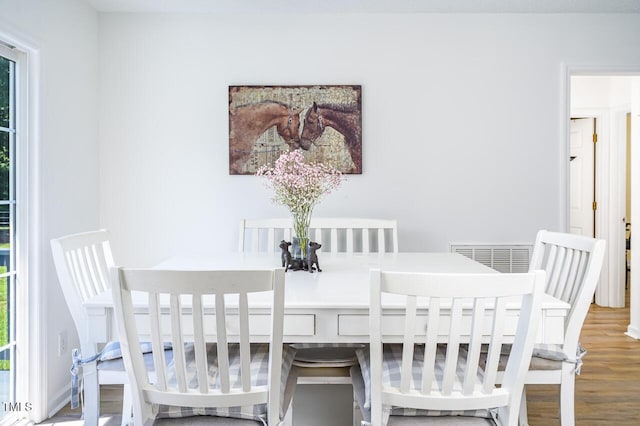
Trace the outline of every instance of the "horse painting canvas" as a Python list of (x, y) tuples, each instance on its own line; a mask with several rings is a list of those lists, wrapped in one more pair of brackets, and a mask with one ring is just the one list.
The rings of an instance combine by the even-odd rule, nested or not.
[(344, 173), (362, 174), (361, 86), (319, 86), (229, 86), (229, 174), (254, 174), (263, 165), (273, 166), (276, 160), (282, 153), (301, 148), (306, 160), (330, 165)]

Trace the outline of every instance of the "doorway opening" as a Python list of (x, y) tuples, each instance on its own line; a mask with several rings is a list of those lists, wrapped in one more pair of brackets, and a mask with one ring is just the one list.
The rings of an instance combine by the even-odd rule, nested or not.
[[(632, 147), (639, 139), (636, 132), (640, 121), (640, 71), (634, 73), (596, 72), (583, 72), (569, 71), (569, 100), (568, 111), (570, 120), (567, 131), (568, 179), (568, 228), (571, 232), (594, 236), (607, 240), (607, 251), (595, 299), (596, 304), (609, 307), (624, 307), (627, 299), (626, 289), (633, 289), (631, 274), (632, 268), (630, 252), (632, 245), (629, 236), (634, 213), (638, 218), (640, 210), (631, 206), (639, 200), (633, 200), (631, 188), (640, 170), (632, 170), (637, 161), (632, 160)], [(580, 222), (579, 216), (574, 216), (574, 210), (579, 203), (585, 220), (592, 217), (593, 227), (587, 222)], [(631, 311), (640, 309), (640, 297), (634, 309), (634, 298), (631, 297)], [(582, 142), (578, 143), (574, 140), (582, 131)], [(580, 154), (575, 153), (576, 146), (583, 144)], [(587, 148), (587, 142), (592, 142), (592, 146)], [(594, 159), (588, 158), (591, 152)]]

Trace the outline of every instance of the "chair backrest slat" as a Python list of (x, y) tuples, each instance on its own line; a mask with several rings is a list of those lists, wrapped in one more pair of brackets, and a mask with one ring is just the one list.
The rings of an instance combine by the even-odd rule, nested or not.
[(494, 388), (497, 378), (497, 374), (498, 368), (504, 336), (504, 327), (506, 319), (506, 300), (503, 298), (498, 298), (494, 304), (494, 312), (492, 321), (491, 336), (491, 340), (489, 344), (487, 363), (486, 362), (484, 381), (484, 390), (486, 392)]
[(204, 312), (202, 300), (202, 295), (194, 293), (192, 301), (192, 312), (194, 336), (194, 342), (195, 362), (199, 387), (199, 391), (204, 394), (209, 393), (208, 380), (208, 371), (206, 351), (204, 324)]
[(567, 266), (567, 274), (565, 278), (566, 281), (569, 285), (564, 288), (562, 292), (561, 299), (566, 300), (572, 298), (571, 294), (576, 286), (576, 279), (578, 275), (579, 270), (579, 266), (584, 253), (582, 252), (573, 250), (571, 259)]
[(109, 281), (109, 270), (110, 266), (114, 264), (111, 255), (110, 251), (105, 251), (104, 245), (100, 244), (101, 245), (95, 245), (92, 247), (93, 255), (93, 259), (96, 264), (96, 271), (100, 284), (101, 288), (106, 290), (110, 288)]
[[(166, 360), (162, 342), (163, 340), (163, 334), (161, 328), (162, 324), (161, 319), (159, 297), (159, 293), (150, 293), (148, 297), (149, 309), (149, 318), (153, 352), (154, 366), (157, 378), (156, 381), (156, 388), (160, 391), (166, 391), (167, 387), (167, 383)], [(134, 327), (135, 323), (129, 326)], [(130, 298), (130, 292), (125, 293), (128, 294)]]
[[(361, 241), (362, 253), (367, 254), (370, 252), (369, 228), (363, 228), (362, 231), (362, 237)], [(384, 248), (384, 243), (383, 243), (379, 245)], [(384, 230), (381, 229), (382, 234), (384, 235)]]
[(416, 323), (415, 319), (416, 317), (417, 300), (416, 296), (408, 295), (406, 303), (406, 315), (405, 328), (403, 340), (403, 346), (401, 370), (401, 382), (400, 386), (401, 392), (408, 392), (412, 377), (412, 371), (414, 354), (414, 350)]
[(217, 337), (218, 347), (217, 345), (218, 366), (222, 393), (229, 393), (230, 389), (229, 368), (229, 362), (228, 345), (226, 325), (226, 314), (224, 294), (220, 292), (216, 294), (216, 317)]
[(331, 252), (334, 253), (338, 253), (338, 235), (337, 228), (330, 228), (330, 238)]
[(562, 267), (556, 285), (556, 294), (562, 295), (565, 291), (565, 287), (560, 284), (562, 283), (567, 283), (568, 285), (572, 285), (568, 280), (569, 275), (570, 271), (570, 266), (574, 257), (574, 250), (569, 248), (564, 250), (564, 257), (562, 260)]
[(534, 245), (534, 251), (532, 255), (532, 261), (530, 264), (530, 270), (534, 269), (534, 264), (540, 268), (546, 271), (547, 275), (547, 292), (549, 291), (549, 287), (553, 277), (555, 273), (555, 263), (557, 259), (557, 246), (552, 245), (546, 253), (546, 261), (544, 266), (541, 266), (544, 260), (545, 252), (544, 248), (536, 252)]
[(275, 244), (275, 229), (273, 228), (271, 228), (267, 230), (267, 247), (274, 247), (278, 246)]
[(77, 274), (80, 279), (84, 284), (83, 289), (86, 293), (85, 293), (87, 298), (93, 297), (98, 291), (99, 283), (95, 282), (91, 276), (88, 265), (86, 254), (84, 248), (79, 248), (75, 253), (77, 261), (78, 274)]
[(102, 245), (96, 245), (86, 249), (89, 251), (89, 257), (93, 276), (97, 285), (98, 292), (106, 291), (105, 290), (110, 288), (108, 281), (108, 266), (105, 257), (104, 250)]
[(445, 365), (444, 368), (441, 392), (446, 396), (451, 395), (453, 388), (454, 381), (456, 377), (459, 346), (460, 342), (460, 336), (463, 332), (462, 317), (462, 301), (457, 298), (452, 300), (450, 319), (449, 334), (447, 344)]
[(549, 281), (547, 285), (547, 292), (552, 295), (556, 294), (561, 279), (560, 277), (564, 264), (564, 260), (566, 256), (566, 247), (557, 247), (556, 245), (554, 253), (553, 267)]
[(241, 370), (240, 371), (243, 391), (248, 392), (251, 388), (250, 357), (249, 325), (248, 296), (246, 292), (241, 292), (239, 295), (239, 311), (240, 333)]
[(346, 253), (351, 254), (354, 252), (354, 243), (353, 238), (354, 240), (354, 235), (353, 228), (347, 228), (346, 231)]
[[(498, 418), (506, 424), (516, 424), (524, 381), (530, 360), (541, 315), (541, 305), (545, 282), (545, 273), (541, 271), (519, 274), (462, 274), (391, 272), (372, 270), (370, 292), (370, 357), (372, 425), (381, 425), (382, 406), (397, 406), (430, 410), (499, 409)], [(396, 349), (383, 352), (383, 344), (390, 336), (382, 335), (382, 296), (386, 293), (405, 296), (402, 314), (404, 326), (400, 372), (390, 371), (383, 376), (382, 360), (397, 353)], [(515, 310), (513, 303), (521, 301), (516, 333), (501, 388), (495, 386), (501, 349), (506, 342), (504, 335), (509, 312)], [(418, 314), (426, 310), (427, 317), (426, 334), (415, 325)], [(489, 343), (489, 361), (480, 369), (481, 348), (485, 342)], [(421, 361), (422, 378), (417, 382), (412, 376)], [(398, 313), (398, 301), (393, 304), (394, 318)], [(387, 368), (393, 368), (397, 361), (390, 359)], [(491, 329), (486, 328), (487, 321), (491, 322)], [(441, 339), (446, 336), (446, 347)], [(419, 355), (424, 346), (424, 356)], [(382, 384), (383, 377), (389, 382)]]
[(101, 291), (102, 287), (102, 283), (100, 282), (99, 277), (96, 273), (93, 259), (91, 247), (85, 247), (79, 251), (82, 262), (82, 267), (84, 274), (85, 279), (86, 279), (90, 286), (91, 292), (91, 296), (93, 296)]
[(79, 254), (77, 250), (72, 250), (67, 253), (67, 257), (68, 267), (73, 280), (73, 284), (75, 291), (77, 291), (83, 301), (90, 298), (91, 294), (90, 289), (86, 286), (82, 284), (86, 282), (86, 279), (81, 268), (82, 264)]
[[(398, 252), (397, 224), (395, 220), (360, 218), (338, 218), (312, 217), (310, 224), (310, 236), (314, 241), (323, 245), (323, 250), (328, 253), (357, 253)], [(243, 219), (240, 223), (240, 234), (239, 251), (244, 252), (259, 252), (276, 253), (280, 251), (279, 246), (280, 240), (290, 241), (293, 233), (291, 218), (270, 218), (268, 219)], [(388, 242), (390, 247), (386, 248)]]
[[(284, 308), (284, 270), (188, 271), (123, 268), (114, 268), (110, 272), (117, 323), (122, 340), (123, 356), (133, 394), (135, 424), (143, 424), (154, 417), (159, 403), (187, 407), (244, 407), (267, 403), (268, 424), (279, 422)], [(266, 384), (253, 384), (249, 313), (250, 293), (266, 291), (273, 292), (271, 315), (272, 329), (269, 350), (269, 370)], [(132, 292), (147, 294), (149, 309), (149, 330), (138, 332), (133, 307)], [(156, 373), (155, 382), (147, 374), (139, 341), (150, 337), (144, 333), (150, 334)], [(166, 342), (171, 342), (173, 362), (167, 364), (164, 348)], [(206, 330), (206, 316), (215, 315), (215, 330)], [(211, 300), (216, 312), (205, 311), (205, 301)], [(169, 318), (170, 326), (161, 325)]]
[(587, 267), (589, 264), (589, 258), (591, 254), (587, 252), (582, 252), (580, 256), (579, 261), (576, 265), (575, 277), (568, 282), (572, 284), (567, 287), (562, 295), (561, 299), (567, 301), (571, 304), (573, 304), (579, 295), (581, 286), (579, 284), (585, 279), (587, 271)]
[[(386, 242), (384, 229), (380, 228), (378, 230), (378, 250), (374, 250), (377, 252), (385, 252)], [(391, 252), (397, 252), (397, 236), (393, 234), (393, 242), (394, 246), (392, 248)]]
[(174, 365), (177, 383), (179, 392), (186, 393), (187, 389), (186, 368), (186, 358), (183, 343), (184, 339), (182, 331), (182, 308), (179, 296), (175, 294), (170, 294), (170, 310), (171, 326), (172, 344), (174, 355)]
[(260, 248), (259, 243), (260, 239), (260, 235), (259, 232), (256, 232), (252, 234), (251, 238), (251, 242), (250, 247), (251, 247), (251, 251), (257, 252)]
[(475, 379), (478, 373), (479, 362), (482, 342), (485, 314), (485, 305), (487, 300), (483, 298), (477, 298), (472, 302), (474, 303), (469, 346), (467, 358), (467, 367), (464, 375), (463, 386), (463, 395), (469, 395), (474, 391), (475, 383)]
[(440, 303), (438, 298), (431, 298), (428, 310), (427, 324), (429, 324), (429, 327), (427, 327), (426, 336), (424, 361), (422, 373), (421, 393), (427, 395), (431, 393), (432, 389), (432, 384), (434, 380), (435, 372), (432, 367), (435, 363), (440, 322)]

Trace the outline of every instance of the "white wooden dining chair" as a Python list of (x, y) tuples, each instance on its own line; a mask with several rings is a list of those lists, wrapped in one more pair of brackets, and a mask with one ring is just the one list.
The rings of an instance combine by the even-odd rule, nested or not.
[[(374, 426), (397, 424), (427, 424), (436, 417), (455, 417), (449, 424), (485, 424), (516, 425), (525, 376), (530, 359), (541, 314), (544, 280), (544, 271), (516, 274), (448, 274), (372, 271), (370, 291), (370, 349), (359, 350), (360, 372), (354, 367), (354, 381), (359, 373), (364, 383), (354, 385), (359, 391), (367, 419), (370, 408), (370, 424)], [(514, 340), (501, 387), (496, 387), (496, 378), (502, 345), (506, 342), (507, 306), (521, 299), (520, 311)], [(402, 343), (391, 343), (385, 331), (390, 318), (383, 319), (382, 308), (392, 302), (394, 309), (394, 320), (400, 319), (403, 331)], [(488, 344), (489, 361), (483, 370), (479, 365), (481, 347)], [(470, 323), (463, 321), (463, 310), (469, 310), (473, 313)]]
[[(284, 270), (195, 271), (113, 268), (111, 274), (116, 320), (121, 338), (124, 361), (132, 389), (134, 424), (189, 424), (194, 423), (234, 425), (261, 425), (263, 420), (269, 425), (279, 424), (286, 408), (281, 405), (295, 352), (287, 346), (283, 348), (284, 288)], [(247, 306), (253, 293), (271, 292), (270, 343), (250, 343), (251, 322)], [(140, 347), (137, 343), (142, 338), (152, 342), (155, 371), (155, 383), (151, 381), (147, 372)], [(149, 308), (148, 320), (139, 327), (140, 315), (135, 310), (132, 292), (141, 292)], [(204, 321), (205, 307), (215, 305), (215, 321)], [(170, 353), (162, 350), (168, 342), (173, 346)]]
[[(90, 317), (82, 304), (88, 299), (98, 294), (110, 290), (109, 269), (114, 263), (109, 241), (109, 235), (106, 229), (69, 235), (51, 240), (52, 253), (57, 274), (67, 305), (75, 325), (80, 345), (80, 358), (90, 359), (101, 353), (100, 339), (91, 329)], [(123, 420), (131, 411), (131, 402), (127, 376), (122, 363), (115, 361), (102, 361), (98, 358), (91, 362), (82, 365), (84, 394), (83, 416), (85, 425), (91, 426), (98, 425), (100, 397), (100, 385), (111, 384), (124, 384), (123, 409)]]
[[(579, 374), (583, 356), (585, 352), (579, 344), (580, 333), (594, 295), (604, 260), (605, 241), (578, 235), (540, 230), (537, 235), (530, 264), (531, 270), (541, 269), (546, 271), (546, 279), (545, 292), (568, 303), (571, 307), (565, 319), (563, 345), (536, 345), (530, 368), (525, 380), (525, 384), (560, 384), (559, 401), (560, 418), (562, 426), (572, 426), (575, 422), (574, 404), (575, 382), (575, 375)], [(526, 424), (526, 398), (523, 398), (521, 421)]]

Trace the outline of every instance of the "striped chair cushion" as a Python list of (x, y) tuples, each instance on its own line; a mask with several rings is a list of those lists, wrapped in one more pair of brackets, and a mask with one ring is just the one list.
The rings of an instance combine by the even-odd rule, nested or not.
[[(529, 367), (529, 371), (546, 370), (561, 370), (563, 363), (570, 363), (575, 364), (574, 371), (576, 375), (580, 374), (583, 362), (582, 359), (587, 352), (578, 342), (575, 357), (569, 357), (563, 350), (562, 345), (554, 344), (536, 344), (533, 349), (532, 358)], [(511, 345), (503, 345), (499, 362), (499, 370), (504, 372), (508, 359), (508, 355), (511, 349)], [(481, 354), (480, 362), (483, 368), (486, 362), (486, 349)]]
[[(266, 424), (266, 415), (267, 408), (266, 404), (261, 404), (251, 407), (209, 407), (203, 408), (160, 405), (157, 418), (179, 418), (197, 416), (209, 416), (228, 417), (260, 421)], [(252, 344), (250, 365), (252, 381), (252, 386), (264, 386), (268, 384), (268, 374), (269, 344)], [(283, 418), (289, 403), (292, 390), (296, 382), (295, 377), (291, 380), (289, 379), (296, 350), (285, 344), (283, 350), (282, 375), (280, 393), (281, 406), (280, 411), (280, 417)], [(232, 379), (231, 386), (241, 388), (239, 344), (229, 344), (229, 366)], [(217, 369), (217, 352), (215, 344), (208, 344), (207, 349), (207, 355), (209, 366), (209, 386), (214, 389), (220, 389), (220, 379)], [(186, 343), (185, 348), (185, 354), (187, 365), (188, 388), (198, 388), (198, 381), (196, 376), (194, 347), (192, 343)], [(168, 365), (169, 386), (175, 386), (175, 365), (171, 361)]]
[[(460, 411), (426, 410), (395, 406), (393, 407), (383, 407), (383, 420), (386, 422), (390, 416), (458, 416), (477, 417), (491, 419), (494, 414), (489, 410), (468, 410)], [(400, 383), (400, 374), (402, 355), (402, 345), (396, 344), (384, 344), (383, 349), (383, 363), (382, 376), (383, 386), (389, 386), (398, 387)], [(370, 372), (370, 360), (369, 347), (356, 350), (364, 384), (364, 404), (361, 405), (365, 418), (370, 419), (371, 389)], [(410, 389), (421, 389), (421, 375), (424, 359), (424, 345), (415, 345)], [(441, 383), (445, 361), (446, 345), (438, 345), (436, 356), (436, 369), (435, 374), (437, 383)], [(463, 366), (466, 361), (467, 351), (464, 345), (461, 345), (458, 359), (458, 378), (454, 385), (454, 391), (463, 389), (461, 379), (463, 372)], [(483, 379), (479, 374), (478, 381)]]

